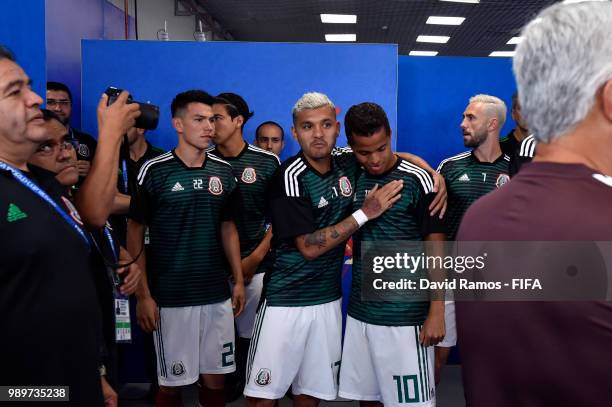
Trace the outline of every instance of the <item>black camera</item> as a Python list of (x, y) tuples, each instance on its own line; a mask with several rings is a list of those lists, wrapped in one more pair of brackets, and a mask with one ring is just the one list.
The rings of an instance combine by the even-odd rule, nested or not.
[[(126, 103), (137, 103), (139, 106), (141, 114), (136, 118), (135, 127), (147, 130), (153, 130), (157, 128), (159, 117), (159, 107), (152, 104), (134, 101), (130, 94), (127, 99)], [(122, 91), (123, 90), (113, 87), (108, 87), (105, 92), (108, 97), (108, 106), (114, 103)]]

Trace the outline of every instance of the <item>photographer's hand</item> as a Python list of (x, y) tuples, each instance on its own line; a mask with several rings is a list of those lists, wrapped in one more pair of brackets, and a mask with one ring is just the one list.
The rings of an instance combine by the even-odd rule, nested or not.
[(113, 139), (117, 138), (121, 142), (122, 137), (130, 128), (134, 126), (136, 118), (141, 114), (138, 103), (126, 103), (129, 95), (128, 91), (122, 91), (114, 103), (108, 106), (108, 95), (103, 94), (100, 100), (97, 108), (97, 112), (99, 136), (99, 140), (105, 137), (109, 137)]
[(123, 91), (112, 105), (107, 106), (108, 98), (106, 94), (102, 95), (97, 109), (99, 134), (96, 152), (90, 171), (83, 184), (76, 195), (75, 202), (83, 221), (91, 228), (102, 228), (111, 212), (116, 192), (119, 161), (119, 152), (123, 136), (134, 124), (136, 118), (141, 114), (137, 103), (127, 103), (128, 93)]

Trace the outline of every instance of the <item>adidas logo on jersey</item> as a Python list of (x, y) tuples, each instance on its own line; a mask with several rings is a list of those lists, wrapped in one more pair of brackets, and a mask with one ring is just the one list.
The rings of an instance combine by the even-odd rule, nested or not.
[(319, 202), (318, 204), (318, 208), (322, 208), (328, 205), (330, 203), (323, 197), (321, 197)]
[(175, 182), (177, 183), (172, 187), (171, 191), (175, 192), (179, 191), (183, 191), (184, 189), (180, 183), (179, 182)]
[(469, 175), (468, 177), (467, 173), (464, 173), (458, 180), (458, 181), (465, 182), (469, 182), (470, 180)]

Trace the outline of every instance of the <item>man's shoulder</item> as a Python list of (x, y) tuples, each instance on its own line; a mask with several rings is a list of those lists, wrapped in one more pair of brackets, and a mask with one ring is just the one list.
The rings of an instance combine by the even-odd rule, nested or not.
[(277, 168), (272, 177), (270, 184), (270, 192), (274, 195), (277, 193), (282, 193), (282, 195), (290, 197), (299, 196), (299, 192), (301, 188), (301, 178), (310, 170), (301, 154), (297, 154), (287, 159)]
[(437, 168), (437, 172), (441, 172), (444, 171), (449, 170), (455, 167), (459, 167), (465, 165), (471, 161), (472, 153), (473, 151), (469, 150), (464, 152), (451, 156), (442, 160)]
[(148, 160), (141, 166), (137, 179), (138, 183), (141, 184), (147, 176), (148, 176), (154, 171), (165, 166), (171, 165), (175, 162), (174, 157), (171, 151), (170, 151)]
[(429, 173), (425, 170), (418, 166), (402, 158), (398, 158), (400, 161), (397, 167), (394, 171), (401, 175), (403, 179), (410, 180), (414, 185), (414, 186), (422, 188), (425, 194), (433, 192), (433, 179)]
[(89, 142), (98, 144), (95, 138), (89, 134), (78, 129), (72, 128), (72, 131), (75, 138), (80, 142)]
[(246, 152), (250, 155), (256, 157), (263, 162), (270, 163), (276, 166), (280, 166), (281, 162), (278, 156), (272, 152), (265, 150), (251, 144), (249, 144)]

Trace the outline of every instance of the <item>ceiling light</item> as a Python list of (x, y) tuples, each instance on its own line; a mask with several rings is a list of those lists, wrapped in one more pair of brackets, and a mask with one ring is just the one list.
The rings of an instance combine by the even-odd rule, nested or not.
[(490, 57), (512, 57), (515, 55), (515, 51), (494, 51), (489, 54)]
[(426, 24), (447, 25), (461, 25), (465, 19), (464, 17), (453, 17), (435, 16), (431, 16), (427, 19)]
[(467, 3), (476, 4), (480, 2), (480, 0), (441, 0), (439, 1), (450, 2)]
[(519, 44), (523, 39), (523, 37), (512, 37), (507, 43), (507, 45), (512, 45)]
[(355, 24), (357, 21), (357, 15), (341, 14), (320, 14), (321, 19), (322, 23), (350, 23)]
[(325, 40), (329, 42), (355, 42), (356, 40), (356, 34), (325, 34)]
[(438, 51), (418, 51), (412, 50), (414, 51), (410, 51), (409, 54), (411, 56), (436, 56), (438, 53)]
[(447, 43), (450, 38), (451, 37), (445, 36), (435, 36), (419, 35), (416, 40), (417, 42), (436, 43)]

